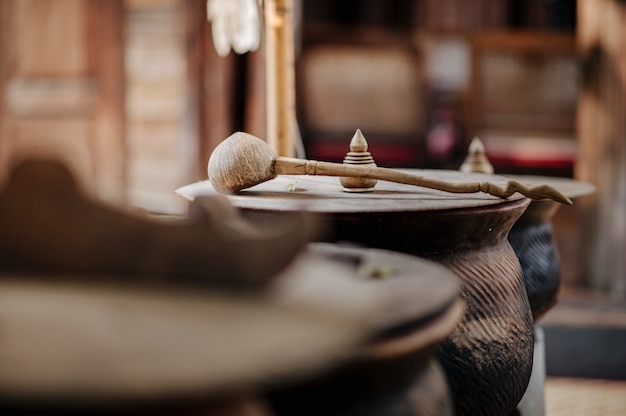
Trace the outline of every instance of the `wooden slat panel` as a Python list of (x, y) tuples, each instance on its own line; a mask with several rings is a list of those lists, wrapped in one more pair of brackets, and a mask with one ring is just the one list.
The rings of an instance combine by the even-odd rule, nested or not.
[(134, 160), (145, 159), (154, 160), (157, 165), (162, 161), (174, 159), (177, 159), (180, 151), (180, 126), (173, 123), (165, 122), (161, 123), (147, 122), (133, 122), (127, 124), (127, 155), (129, 159)]
[(84, 0), (16, 0), (12, 1), (14, 9), (13, 22), (17, 70), (22, 75), (60, 74), (65, 75), (72, 74), (76, 75), (85, 73), (88, 64), (87, 51), (84, 43), (87, 29), (85, 15), (88, 3)]
[(470, 133), (474, 135), (483, 134), (484, 130), (495, 129), (514, 131), (520, 131), (522, 135), (530, 131), (543, 132), (548, 136), (557, 131), (561, 134), (574, 132), (576, 105), (579, 89), (579, 65), (576, 54), (575, 39), (572, 35), (546, 32), (487, 32), (472, 36), (473, 59), (471, 101), (469, 111), (472, 116), (469, 122)]
[[(153, 2), (125, 2), (125, 66), (124, 81), (127, 86), (125, 100), (126, 138), (126, 173), (129, 202), (133, 205), (156, 212), (181, 212), (185, 205), (174, 192), (179, 184), (194, 181), (193, 176), (197, 129), (194, 123), (196, 117), (193, 97), (203, 90), (200, 84), (186, 84), (188, 72), (185, 63), (185, 17), (183, 0), (168, 0)], [(202, 9), (196, 9), (195, 19), (206, 19), (206, 14), (201, 14)]]
[(16, 117), (30, 117), (45, 116), (49, 117), (80, 116), (91, 116), (96, 109), (97, 99), (97, 81), (92, 77), (28, 77), (26, 78), (15, 78), (10, 81), (7, 87), (5, 96), (8, 110)]
[(475, 34), (472, 37), (472, 41), (476, 49), (481, 50), (485, 49), (491, 51), (501, 50), (499, 51), (534, 52), (541, 51), (545, 53), (555, 53), (572, 54), (576, 48), (576, 41), (573, 35), (555, 32), (541, 31), (489, 31)]
[(362, 47), (320, 46), (306, 50), (302, 59), (302, 93), (306, 100), (306, 105), (303, 109), (308, 130), (347, 133), (346, 146), (356, 128), (360, 128), (367, 137), (376, 134), (402, 135), (414, 138), (423, 126), (424, 115), (421, 106), (420, 69), (417, 53), (410, 49), (390, 47)]
[(0, 168), (0, 176), (5, 174), (12, 157), (21, 157), (30, 152), (37, 154), (48, 152), (54, 157), (62, 156), (71, 166), (79, 166), (80, 179), (91, 186), (91, 190), (99, 197), (117, 201), (124, 200), (124, 158), (122, 34), (122, 0), (5, 0), (0, 2), (0, 107), (0, 146), (4, 163)]
[(472, 30), (486, 28), (501, 28), (506, 25), (507, 9), (505, 0), (474, 0), (470, 1), (458, 0), (422, 0), (417, 2), (417, 11), (416, 20), (418, 24), (428, 30), (449, 31)]

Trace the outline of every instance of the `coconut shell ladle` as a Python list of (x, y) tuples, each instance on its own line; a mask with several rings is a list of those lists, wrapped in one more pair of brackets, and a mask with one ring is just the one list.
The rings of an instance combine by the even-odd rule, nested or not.
[(235, 132), (215, 148), (208, 162), (208, 170), (209, 180), (215, 190), (221, 193), (234, 193), (272, 179), (281, 174), (294, 175), (312, 175), (367, 178), (418, 186), (453, 193), (468, 193), (483, 192), (502, 198), (506, 198), (517, 192), (529, 198), (536, 200), (548, 198), (570, 206), (572, 201), (553, 187), (546, 185), (527, 186), (515, 180), (508, 180), (504, 188), (489, 182), (452, 183), (442, 180), (412, 174), (388, 168), (317, 161), (276, 156), (268, 144), (260, 138), (244, 132)]

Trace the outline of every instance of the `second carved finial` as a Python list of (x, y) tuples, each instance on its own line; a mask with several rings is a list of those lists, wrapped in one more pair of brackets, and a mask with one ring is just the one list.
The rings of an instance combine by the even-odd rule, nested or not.
[[(357, 129), (350, 142), (350, 150), (346, 155), (343, 162), (345, 164), (376, 166), (373, 158), (370, 152), (368, 152), (368, 144), (359, 128)], [(340, 181), (345, 192), (352, 192), (356, 193), (361, 192), (372, 192), (378, 180), (373, 179), (353, 177), (341, 177)]]
[(486, 152), (482, 141), (477, 137), (475, 137), (470, 144), (466, 158), (460, 167), (459, 170), (463, 172), (473, 172), (490, 174), (494, 174), (494, 169), (486, 156)]

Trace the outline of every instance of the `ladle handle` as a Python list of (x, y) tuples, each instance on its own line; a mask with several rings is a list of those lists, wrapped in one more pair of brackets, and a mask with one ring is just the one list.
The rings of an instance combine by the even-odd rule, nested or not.
[(355, 177), (381, 180), (398, 183), (418, 186), (453, 193), (468, 193), (483, 192), (506, 199), (517, 191), (527, 197), (535, 200), (544, 199), (551, 199), (570, 206), (572, 201), (553, 187), (547, 185), (527, 186), (515, 180), (509, 180), (504, 188), (489, 182), (476, 182), (454, 183), (443, 180), (421, 176), (393, 169), (363, 165), (355, 165), (282, 157), (277, 157), (275, 163), (275, 174)]

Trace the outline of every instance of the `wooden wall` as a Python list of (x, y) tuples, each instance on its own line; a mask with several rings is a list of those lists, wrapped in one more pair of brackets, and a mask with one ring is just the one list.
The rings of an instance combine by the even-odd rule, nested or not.
[(175, 191), (180, 186), (206, 178), (206, 165), (213, 148), (222, 140), (237, 130), (246, 130), (261, 137), (265, 136), (263, 52), (259, 51), (242, 56), (233, 54), (219, 58), (214, 48), (204, 0), (1, 0), (0, 8), (0, 182), (21, 158), (42, 155), (62, 159), (74, 172), (86, 189), (101, 198), (159, 212), (183, 212), (187, 204)]
[(578, 135), (579, 155), (576, 171), (577, 178), (594, 183), (598, 189), (595, 197), (582, 200), (581, 210), (582, 244), (581, 269), (585, 284), (626, 299), (626, 2), (614, 0), (578, 0), (579, 11), (578, 40), (583, 66), (583, 86), (578, 108)]
[(186, 19), (184, 2), (180, 0), (162, 0), (156, 1), (126, 0), (124, 12), (126, 35), (124, 45), (125, 67), (125, 104), (127, 187), (129, 202), (133, 205), (152, 211), (173, 213), (183, 210), (185, 203), (175, 194), (175, 190), (195, 178), (196, 131), (189, 130), (187, 92), (187, 70)]
[(103, 198), (119, 201), (124, 199), (125, 169), (124, 165), (122, 63), (121, 45), (122, 39), (121, 0), (54, 0), (3, 0), (0, 4), (0, 112), (0, 179), (5, 178), (11, 166), (25, 156), (44, 153), (64, 160), (78, 175), (85, 187)]

